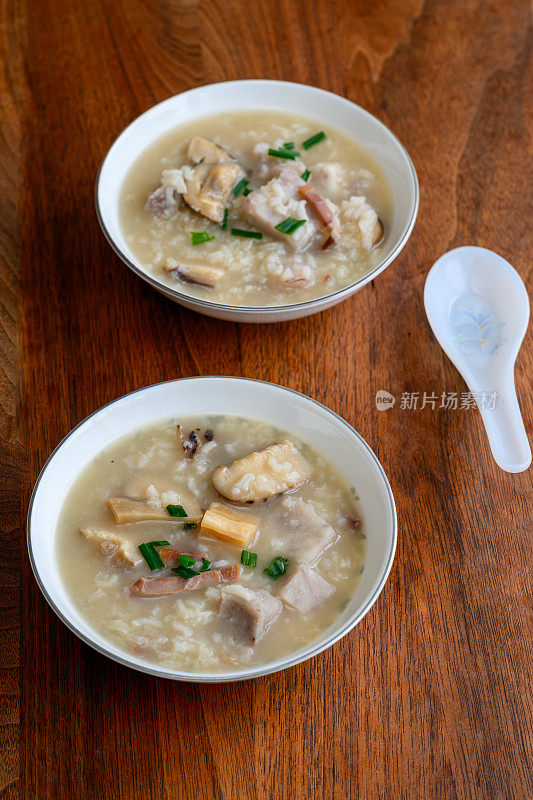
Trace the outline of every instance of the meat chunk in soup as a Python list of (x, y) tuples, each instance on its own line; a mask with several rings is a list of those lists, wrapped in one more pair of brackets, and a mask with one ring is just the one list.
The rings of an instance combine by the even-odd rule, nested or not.
[[(289, 166), (284, 166), (279, 169), (278, 175), (260, 188), (253, 191), (243, 200), (240, 213), (245, 220), (259, 230), (282, 242), (291, 250), (301, 252), (310, 246), (313, 241), (320, 238), (320, 226), (309, 216), (306, 204), (298, 195), (298, 190), (306, 185), (294, 168)], [(275, 227), (290, 217), (299, 220), (305, 220), (305, 223), (290, 235), (278, 231)]]
[(135, 594), (146, 597), (153, 597), (174, 594), (208, 588), (219, 584), (232, 583), (239, 579), (241, 569), (239, 565), (222, 567), (217, 570), (208, 570), (188, 579), (177, 576), (172, 576), (156, 578), (150, 578), (142, 577), (134, 583), (132, 589)]
[(253, 646), (260, 641), (271, 626), (279, 616), (282, 610), (282, 602), (265, 590), (251, 590), (237, 584), (223, 591), (223, 597), (219, 612), (219, 619), (223, 626), (236, 641), (240, 641), (249, 646)]
[(316, 512), (309, 503), (304, 502), (301, 498), (286, 497), (281, 502), (278, 509), (274, 515), (269, 527), (274, 533), (278, 530), (283, 543), (284, 554), (301, 564), (313, 564), (322, 556), (324, 552), (338, 540), (338, 535), (331, 525)]
[(336, 162), (319, 162), (313, 166), (310, 180), (319, 193), (330, 200), (338, 202), (342, 199), (347, 199), (348, 193), (346, 179), (346, 171), (340, 163)]
[(228, 466), (219, 466), (213, 471), (211, 482), (216, 491), (228, 500), (239, 503), (255, 502), (268, 499), (278, 494), (295, 489), (307, 482), (313, 473), (310, 465), (290, 440), (286, 440), (280, 443), (252, 453)]
[(278, 277), (279, 281), (283, 286), (297, 288), (306, 288), (314, 285), (315, 279), (312, 267), (299, 256), (296, 256), (284, 265), (281, 272)]
[(135, 545), (123, 537), (113, 533), (92, 529), (82, 529), (80, 532), (86, 540), (99, 547), (102, 553), (107, 556), (112, 564), (128, 566), (135, 566), (143, 560), (140, 553)]
[[(253, 163), (251, 172), (252, 176), (263, 182), (273, 177), (279, 173), (280, 166), (278, 162), (267, 154), (272, 145), (266, 142), (261, 142), (254, 145), (252, 149)], [(294, 169), (298, 175), (302, 174), (306, 168), (304, 163), (301, 159), (297, 158), (286, 165)], [(276, 149), (276, 144), (273, 148)]]
[(164, 216), (169, 217), (176, 213), (179, 207), (180, 201), (180, 197), (172, 186), (162, 185), (148, 196), (146, 204), (146, 210)]
[(335, 588), (323, 578), (312, 568), (306, 565), (301, 565), (294, 573), (283, 587), (279, 593), (279, 598), (288, 605), (300, 612), (304, 613), (308, 612), (331, 596), (334, 592)]
[(325, 235), (322, 247), (324, 250), (328, 247), (338, 245), (341, 239), (341, 227), (339, 218), (335, 212), (333, 204), (322, 197), (311, 184), (305, 184), (298, 189), (299, 196), (305, 199), (324, 228)]

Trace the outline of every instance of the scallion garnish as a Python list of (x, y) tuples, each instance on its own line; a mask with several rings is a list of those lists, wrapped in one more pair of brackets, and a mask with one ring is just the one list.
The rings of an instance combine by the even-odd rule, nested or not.
[(264, 235), (260, 232), (238, 229), (232, 228), (230, 231), (231, 235), (238, 236), (245, 238), (262, 239)]
[(302, 174), (300, 178), (306, 182), (308, 181), (311, 173), (310, 174), (310, 170), (306, 169)]
[(214, 239), (216, 237), (210, 235), (206, 232), (191, 232), (192, 245), (199, 245)]
[(305, 220), (300, 220), (290, 217), (283, 221), (274, 228), (284, 234), (291, 235), (307, 221)]
[(246, 197), (250, 194), (251, 194), (252, 190), (248, 188), (245, 188), (243, 192), (243, 196)]
[(186, 512), (183, 507), (184, 506), (178, 505), (171, 505), (173, 504), (165, 506), (170, 516), (183, 518), (188, 516)]
[(156, 547), (169, 545), (169, 541), (153, 541), (151, 542), (143, 543), (138, 546), (139, 551), (145, 560), (151, 571), (164, 568), (165, 565), (155, 548)]
[(326, 135), (324, 131), (322, 131), (312, 136), (303, 142), (302, 145), (304, 149), (308, 149), (313, 146), (326, 139)]
[(262, 571), (273, 579), (277, 579), (285, 573), (288, 565), (290, 561), (284, 557), (278, 556)]
[(229, 211), (227, 207), (224, 210), (224, 215), (223, 220), (221, 224), (221, 228), (224, 230), (228, 229), (227, 228), (227, 224)]
[(187, 580), (198, 575), (200, 573), (188, 567), (181, 566), (174, 568), (172, 568), (172, 572), (183, 578)]
[(182, 554), (178, 554), (178, 561), (181, 566), (186, 567), (192, 567), (195, 563), (196, 559), (193, 557)]
[(240, 195), (246, 188), (247, 187), (249, 182), (246, 178), (242, 178), (235, 186), (233, 189), (233, 193), (236, 197)]
[(183, 530), (187, 530), (194, 529), (197, 527), (197, 524), (193, 522), (187, 522), (189, 523), (184, 523), (183, 528)]
[(256, 567), (257, 563), (257, 554), (250, 551), (242, 550), (241, 555), (241, 560), (240, 558), (241, 563), (245, 566), (252, 567)]
[(295, 146), (295, 143), (293, 142), (288, 142), (283, 144), (283, 149), (289, 150), (293, 150)]
[(268, 155), (272, 157), (282, 158), (291, 160), (295, 160), (299, 153), (293, 150), (289, 151), (290, 150), (278, 149), (280, 150), (269, 148)]
[(211, 562), (209, 561), (204, 557), (202, 559), (202, 566), (201, 566), (199, 571), (201, 572), (208, 571), (211, 565)]

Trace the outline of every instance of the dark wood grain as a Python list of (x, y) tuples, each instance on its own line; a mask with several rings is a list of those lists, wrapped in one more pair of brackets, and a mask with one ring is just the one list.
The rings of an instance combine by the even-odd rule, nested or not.
[[(477, 410), (401, 410), (401, 392), (461, 392), (467, 389), (432, 337), (423, 312), (422, 293), (427, 269), (444, 250), (465, 242), (494, 248), (515, 265), (532, 290), (532, 111), (531, 26), (528, 3), (507, 1), (339, 0), (256, 0), (94, 0), (8, 0), (1, 6), (0, 302), (0, 583), (0, 798), (91, 800), (279, 800), (377, 798), (459, 800), (524, 800), (532, 796), (531, 583), (533, 496), (531, 473), (506, 475), (493, 463)], [(173, 685), (124, 670), (83, 646), (50, 612), (34, 583), (22, 540), (23, 518), (34, 479), (50, 451), (75, 423), (102, 404), (137, 387), (173, 377), (197, 374), (239, 374), (286, 384), (324, 402), (354, 424), (380, 457), (396, 495), (400, 523), (397, 557), (384, 592), (362, 623), (340, 643), (314, 660), (272, 677), (229, 686)], [(411, 152), (421, 183), (420, 219), (405, 251), (383, 275), (350, 300), (324, 314), (291, 323), (257, 327), (210, 320), (179, 308), (150, 290), (121, 265), (99, 232), (91, 198), (97, 166), (111, 141), (136, 115), (169, 95), (203, 83), (245, 77), (283, 78), (320, 85), (360, 103), (391, 127)], [(528, 431), (531, 435), (533, 350), (529, 332), (517, 364), (517, 385)], [(374, 399), (378, 389), (388, 389), (399, 398), (393, 410), (377, 412)]]

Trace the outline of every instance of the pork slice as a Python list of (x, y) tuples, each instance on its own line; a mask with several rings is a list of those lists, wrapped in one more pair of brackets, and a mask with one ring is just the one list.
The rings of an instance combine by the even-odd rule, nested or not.
[(251, 647), (261, 640), (268, 630), (278, 617), (282, 609), (282, 602), (265, 590), (254, 591), (237, 584), (223, 591), (223, 597), (219, 612), (220, 620), (233, 638)]
[(277, 528), (283, 548), (283, 552), (288, 558), (296, 561), (301, 564), (314, 564), (328, 548), (336, 542), (339, 537), (333, 527), (316, 512), (310, 505), (299, 498), (289, 497), (282, 500), (271, 524)]
[(181, 593), (185, 591), (191, 591), (225, 583), (232, 583), (238, 580), (241, 570), (240, 564), (221, 568), (217, 570), (210, 570), (188, 579), (177, 576), (169, 576), (158, 578), (150, 578), (142, 577), (133, 584), (133, 592), (138, 595), (150, 597)]
[[(243, 200), (240, 211), (241, 215), (249, 224), (276, 239), (283, 242), (288, 248), (296, 252), (304, 251), (315, 239), (320, 238), (320, 226), (309, 216), (306, 203), (298, 195), (298, 190), (306, 185), (294, 168), (285, 166), (279, 168), (278, 175), (260, 188), (253, 191)], [(301, 226), (291, 235), (276, 230), (276, 226), (290, 217), (299, 220), (305, 220), (305, 224)]]
[(278, 597), (288, 605), (300, 612), (306, 613), (324, 601), (334, 593), (335, 588), (324, 579), (312, 568), (306, 565), (303, 565), (298, 568), (279, 592)]

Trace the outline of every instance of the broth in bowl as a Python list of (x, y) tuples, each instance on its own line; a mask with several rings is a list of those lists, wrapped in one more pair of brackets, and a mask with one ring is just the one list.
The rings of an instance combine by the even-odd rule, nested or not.
[(346, 133), (307, 117), (282, 111), (253, 110), (226, 112), (187, 123), (162, 136), (139, 156), (124, 178), (120, 201), (120, 220), (125, 240), (136, 259), (163, 284), (198, 298), (235, 306), (272, 306), (297, 303), (327, 295), (360, 279), (383, 260), (383, 246), (391, 213), (390, 191), (378, 163)]
[(365, 535), (354, 492), (326, 457), (298, 438), (262, 420), (226, 415), (188, 417), (156, 423), (118, 440), (95, 459), (76, 480), (67, 497), (58, 522), (56, 550), (63, 581), (74, 603), (93, 628), (121, 649), (151, 663), (194, 672), (221, 672), (261, 665), (300, 650), (314, 640), (340, 617), (360, 581), (365, 559)]

